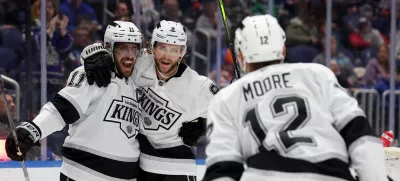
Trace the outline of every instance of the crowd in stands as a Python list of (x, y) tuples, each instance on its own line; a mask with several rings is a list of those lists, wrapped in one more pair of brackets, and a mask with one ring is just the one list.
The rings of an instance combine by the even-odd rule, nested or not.
[[(65, 84), (70, 72), (80, 66), (79, 56), (84, 47), (96, 42), (102, 42), (104, 31), (108, 24), (114, 20), (129, 21), (136, 23), (135, 10), (131, 0), (108, 0), (108, 8), (111, 12), (103, 19), (103, 0), (46, 0), (46, 27), (42, 27), (42, 23), (40, 19), (40, 0), (31, 0), (31, 19), (27, 21), (30, 26), (32, 38), (31, 45), (26, 45), (26, 3), (22, 1), (0, 0), (0, 73), (19, 81), (22, 90), (21, 113), (25, 113), (30, 116), (22, 116), (31, 120), (40, 109), (40, 68), (41, 28), (46, 28), (47, 38), (46, 60), (47, 72), (47, 100), (51, 99)], [(332, 33), (329, 50), (331, 54), (329, 65), (343, 87), (354, 90), (361, 88), (369, 88), (376, 89), (380, 94), (389, 89), (390, 69), (389, 63), (390, 23), (390, 1), (384, 0), (333, 0), (332, 17)], [(189, 49), (206, 55), (209, 49), (211, 54), (205, 62), (196, 58), (186, 60), (189, 65), (193, 65), (200, 74), (208, 76), (214, 80), (220, 79), (222, 85), (227, 85), (233, 77), (233, 59), (230, 51), (225, 44), (225, 31), (222, 31), (222, 48), (221, 55), (217, 55), (216, 46), (218, 18), (218, 4), (216, 0), (151, 0), (146, 6), (146, 10), (142, 7), (140, 22), (140, 28), (145, 35), (147, 42), (155, 25), (161, 20), (179, 21), (185, 26), (189, 39)], [(273, 15), (278, 18), (279, 22), (286, 32), (287, 63), (312, 62), (326, 65), (325, 49), (326, 35), (326, 0), (274, 0)], [(232, 34), (236, 28), (240, 27), (242, 20), (249, 15), (268, 13), (268, 0), (224, 0), (225, 11), (227, 16)], [(31, 60), (34, 111), (27, 114), (27, 65), (28, 51), (27, 47), (31, 48), (32, 55)], [(64, 130), (56, 133), (49, 137), (49, 148), (57, 155), (67, 132)], [(0, 140), (5, 138), (1, 131), (8, 129), (3, 106), (0, 102)], [(396, 89), (400, 91), (400, 61), (396, 61)], [(217, 56), (221, 57), (221, 76), (217, 78), (216, 69)], [(396, 60), (400, 60), (400, 43), (396, 44)], [(198, 34), (200, 28), (210, 36), (210, 41), (204, 38), (204, 34)], [(199, 157), (204, 157), (203, 147), (199, 147)], [(400, 31), (396, 32), (396, 41), (400, 42)], [(396, 17), (400, 20), (400, 11)], [(400, 10), (400, 2), (396, 10)]]

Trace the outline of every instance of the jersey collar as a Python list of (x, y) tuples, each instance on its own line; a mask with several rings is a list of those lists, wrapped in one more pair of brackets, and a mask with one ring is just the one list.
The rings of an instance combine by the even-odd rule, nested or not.
[(174, 75), (166, 80), (165, 82), (167, 82), (171, 79), (175, 77), (181, 77), (184, 72), (188, 66), (184, 63), (180, 63), (178, 69), (178, 70), (175, 75)]

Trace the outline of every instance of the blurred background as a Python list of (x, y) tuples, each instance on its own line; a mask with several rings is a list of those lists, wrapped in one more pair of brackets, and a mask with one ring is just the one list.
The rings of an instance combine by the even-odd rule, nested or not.
[[(212, 78), (220, 88), (228, 85), (233, 76), (233, 59), (230, 51), (226, 44), (226, 37), (217, 0), (24, 0), (0, 0), (0, 74), (5, 75), (7, 100), (16, 123), (25, 120), (32, 120), (38, 113), (41, 107), (57, 93), (65, 84), (70, 72), (81, 65), (79, 60), (80, 54), (84, 47), (95, 42), (102, 42), (105, 28), (112, 20), (130, 21), (136, 24), (145, 36), (145, 41), (150, 42), (153, 28), (161, 20), (180, 21), (186, 28), (189, 39), (189, 56), (186, 63), (200, 74)], [(223, 0), (232, 35), (243, 19), (249, 15), (269, 13), (276, 17), (287, 35), (287, 52), (286, 63), (313, 62), (326, 65), (334, 72), (342, 86), (359, 101), (360, 107), (365, 111), (376, 134), (380, 136), (386, 130), (392, 130), (399, 139), (400, 91), (400, 44), (395, 45), (400, 39), (400, 12), (400, 0), (315, 0)], [(67, 134), (67, 127), (63, 130), (52, 134), (43, 142), (41, 147), (32, 150), (28, 156), (28, 160), (59, 160), (61, 147)], [(4, 101), (0, 98), (0, 161), (8, 161), (4, 148), (4, 141), (10, 130), (4, 105)], [(205, 142), (203, 139), (195, 150), (199, 159), (205, 158), (204, 150)]]

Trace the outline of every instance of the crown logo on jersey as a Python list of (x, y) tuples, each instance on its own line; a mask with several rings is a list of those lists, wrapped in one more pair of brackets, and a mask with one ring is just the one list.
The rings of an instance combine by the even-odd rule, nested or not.
[(121, 100), (114, 99), (111, 104), (105, 116), (104, 121), (109, 122), (115, 123), (119, 126), (121, 130), (128, 138), (132, 138), (137, 135), (137, 134), (139, 130), (139, 122), (141, 111), (139, 104), (140, 103), (133, 99), (128, 97), (122, 96)]
[(132, 133), (133, 129), (131, 125), (128, 125), (126, 128), (127, 131), (130, 135)]
[(145, 125), (150, 126), (151, 126), (152, 122), (150, 118), (148, 117), (144, 117), (144, 121)]
[(166, 129), (164, 130), (169, 130), (181, 116), (181, 113), (173, 109), (169, 106), (169, 101), (156, 94), (152, 89), (148, 88), (144, 88), (142, 91), (143, 95), (141, 99), (140, 104), (142, 109), (145, 114), (143, 124), (145, 130), (159, 130), (160, 127)]

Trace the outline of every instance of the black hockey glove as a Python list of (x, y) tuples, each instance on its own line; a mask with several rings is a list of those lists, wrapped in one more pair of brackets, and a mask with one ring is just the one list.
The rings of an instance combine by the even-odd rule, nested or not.
[(19, 145), (19, 150), (20, 150), (22, 154), (19, 154), (19, 152), (17, 149), (12, 133), (10, 132), (6, 139), (5, 147), (7, 155), (11, 160), (17, 161), (21, 161), (26, 158), (26, 154), (32, 147), (36, 146), (40, 146), (39, 141), (41, 137), (41, 132), (39, 128), (32, 122), (22, 122), (15, 128), (17, 138)]
[(89, 85), (93, 85), (95, 81), (99, 88), (100, 87), (107, 87), (111, 82), (111, 72), (115, 72), (115, 65), (111, 56), (108, 50), (105, 49), (102, 44), (98, 43), (95, 43), (95, 44), (87, 46), (82, 52), (81, 57), (81, 61), (84, 66), (87, 78)]
[(206, 130), (206, 119), (204, 118), (198, 118), (198, 119), (188, 122), (183, 123), (178, 134), (182, 139), (184, 143), (185, 144), (189, 146), (194, 146), (198, 143), (200, 138), (205, 134)]

